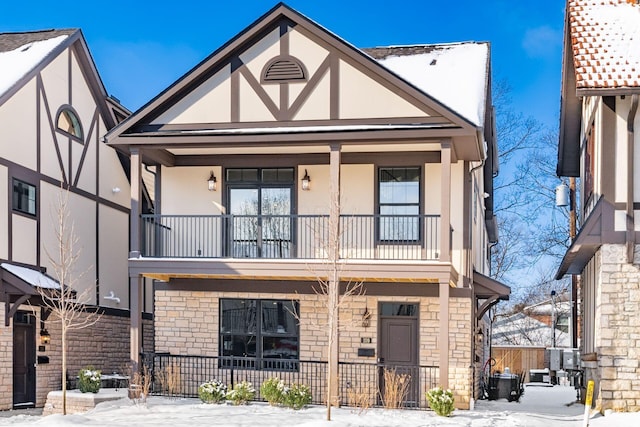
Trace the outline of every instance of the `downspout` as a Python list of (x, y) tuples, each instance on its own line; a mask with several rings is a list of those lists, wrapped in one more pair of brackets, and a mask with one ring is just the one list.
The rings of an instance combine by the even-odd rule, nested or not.
[(627, 120), (627, 180), (626, 215), (626, 241), (627, 263), (633, 263), (634, 259), (635, 242), (635, 228), (634, 205), (634, 139), (635, 135), (634, 128), (634, 123), (635, 117), (638, 107), (638, 103), (639, 99), (637, 94), (633, 94), (631, 104)]

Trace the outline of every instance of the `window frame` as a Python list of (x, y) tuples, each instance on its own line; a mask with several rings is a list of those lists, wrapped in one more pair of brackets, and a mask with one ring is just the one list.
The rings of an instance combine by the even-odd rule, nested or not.
[[(55, 122), (55, 127), (56, 131), (84, 145), (84, 130), (81, 121), (77, 112), (71, 105), (66, 104), (61, 106), (58, 110), (56, 114)], [(75, 130), (81, 134), (79, 136), (64, 129), (59, 126), (60, 116), (65, 113), (70, 114), (76, 120), (71, 119), (72, 124)], [(74, 125), (77, 124), (77, 127)]]
[[(375, 222), (375, 236), (377, 244), (398, 244), (398, 242), (409, 245), (421, 245), (423, 242), (423, 226), (422, 224), (424, 220), (423, 215), (423, 189), (424, 171), (422, 166), (378, 166), (376, 173), (376, 211), (378, 218)], [(406, 169), (404, 170), (415, 169), (418, 171), (418, 203), (381, 203), (381, 175), (382, 171), (387, 169)], [(416, 239), (408, 239), (404, 240), (392, 239), (383, 239), (381, 235), (382, 233), (380, 222), (382, 218), (381, 206), (416, 206), (418, 211), (415, 215), (417, 216), (417, 226)], [(414, 214), (406, 214), (409, 216)]]
[[(12, 180), (12, 210), (13, 212), (29, 216), (30, 217), (37, 217), (38, 209), (38, 188), (37, 186), (19, 178), (13, 177)], [(33, 212), (29, 211), (28, 207), (24, 209), (20, 208), (22, 198), (20, 193), (18, 193), (18, 197), (16, 199), (16, 184), (20, 184), (29, 188), (33, 188)], [(27, 195), (27, 205), (29, 204), (28, 193)]]
[[(300, 353), (300, 323), (293, 313), (299, 313), (300, 302), (298, 300), (278, 299), (240, 298), (219, 298), (219, 314), (218, 325), (219, 347), (218, 352), (220, 359), (220, 368), (240, 367), (257, 370), (274, 370), (274, 364), (270, 367), (268, 361), (282, 361), (275, 370), (290, 371), (297, 371), (299, 367)], [(224, 320), (223, 307), (225, 301), (245, 301), (249, 307), (255, 307), (255, 322), (252, 329), (243, 332), (235, 331), (230, 327), (223, 327)], [(263, 325), (263, 311), (269, 303), (275, 303), (292, 304), (294, 312), (287, 315), (293, 316), (294, 326), (294, 331), (275, 332), (265, 331)], [(275, 338), (295, 339), (297, 346), (297, 357), (289, 359), (285, 358), (264, 357), (264, 338)], [(225, 337), (231, 337), (232, 344), (235, 336), (244, 337), (255, 340), (255, 356), (233, 356), (233, 354), (225, 355)], [(240, 360), (230, 363), (226, 358), (236, 357)]]

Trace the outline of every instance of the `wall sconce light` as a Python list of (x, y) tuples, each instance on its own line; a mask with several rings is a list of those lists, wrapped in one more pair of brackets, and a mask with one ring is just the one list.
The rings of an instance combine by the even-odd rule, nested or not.
[(482, 343), (484, 340), (484, 334), (482, 328), (478, 328), (476, 335), (477, 341)]
[(42, 345), (46, 345), (50, 343), (50, 339), (51, 339), (49, 332), (45, 329), (41, 329), (40, 334), (40, 341)]
[(302, 179), (302, 190), (305, 191), (309, 191), (310, 189), (310, 181), (311, 181), (307, 171), (307, 169), (305, 169), (305, 174)]
[(370, 326), (371, 313), (368, 309), (368, 307), (365, 307), (365, 309), (362, 315), (362, 327), (366, 327), (365, 328)]
[(210, 173), (210, 176), (207, 181), (208, 181), (208, 190), (211, 191), (217, 191), (217, 179), (214, 174), (212, 170)]

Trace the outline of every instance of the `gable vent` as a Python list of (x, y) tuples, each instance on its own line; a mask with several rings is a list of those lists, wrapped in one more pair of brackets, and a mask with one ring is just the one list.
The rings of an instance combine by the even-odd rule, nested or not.
[(262, 75), (263, 82), (277, 82), (300, 81), (306, 80), (306, 71), (303, 64), (298, 60), (291, 56), (280, 56), (270, 60), (265, 66)]

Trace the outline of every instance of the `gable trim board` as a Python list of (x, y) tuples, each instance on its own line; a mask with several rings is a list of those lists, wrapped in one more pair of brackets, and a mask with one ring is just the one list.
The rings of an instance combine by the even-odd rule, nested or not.
[[(153, 145), (157, 147), (191, 144), (220, 144), (227, 143), (252, 145), (258, 143), (287, 143), (295, 138), (298, 143), (301, 139), (319, 142), (343, 138), (347, 141), (371, 141), (372, 135), (363, 133), (374, 131), (379, 138), (434, 139), (451, 135), (469, 137), (476, 147), (469, 153), (465, 153), (465, 158), (479, 160), (485, 156), (484, 149), (478, 142), (482, 129), (429, 96), (378, 63), (372, 58), (281, 3), (191, 70), (171, 86), (132, 115), (130, 119), (110, 131), (105, 138), (108, 144), (124, 148), (128, 145)], [(332, 112), (327, 120), (317, 120), (312, 127), (308, 121), (291, 121), (277, 111), (278, 105), (271, 101), (265, 102), (275, 118), (266, 122), (247, 122), (206, 124), (198, 123), (186, 125), (153, 123), (156, 119), (220, 70), (238, 65), (237, 60), (255, 41), (284, 24), (312, 37), (314, 42), (327, 47), (328, 57), (338, 56), (368, 77), (400, 94), (426, 113), (417, 123), (414, 117), (402, 118), (356, 119), (350, 118), (340, 119)], [(383, 126), (385, 131), (390, 129), (401, 134), (377, 134), (381, 130), (367, 124)], [(233, 76), (246, 75), (250, 71), (241, 68), (230, 76), (233, 88)], [(231, 116), (237, 116), (235, 103), (231, 102)], [(446, 121), (428, 116), (430, 111), (442, 117)], [(261, 100), (269, 97), (257, 90)], [(330, 61), (321, 67), (331, 70)], [(332, 96), (330, 105), (337, 101)], [(298, 108), (295, 101), (293, 107)], [(330, 106), (331, 112), (335, 106)]]

